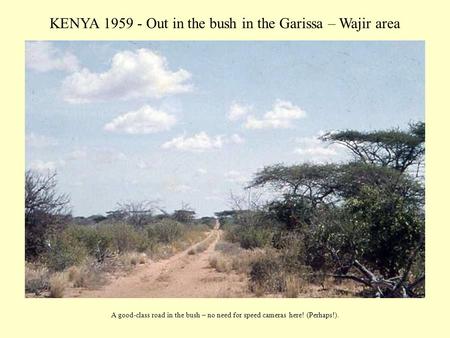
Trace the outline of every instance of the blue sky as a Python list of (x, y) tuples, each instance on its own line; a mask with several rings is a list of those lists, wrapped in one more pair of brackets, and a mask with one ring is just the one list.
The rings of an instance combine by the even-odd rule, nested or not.
[(287, 41), (267, 42), (229, 41), (202, 42), (166, 41), (106, 41), (26, 42), (26, 167), (42, 172), (57, 170), (59, 190), (70, 194), (74, 216), (103, 213), (114, 208), (117, 202), (159, 199), (160, 205), (169, 211), (180, 208), (182, 202), (187, 203), (201, 216), (229, 208), (229, 193), (242, 194), (242, 188), (256, 170), (274, 163), (324, 162), (345, 160), (347, 155), (341, 148), (320, 143), (316, 138), (321, 132), (342, 129), (366, 130), (407, 126), (410, 121), (424, 120), (424, 42), (326, 42)]

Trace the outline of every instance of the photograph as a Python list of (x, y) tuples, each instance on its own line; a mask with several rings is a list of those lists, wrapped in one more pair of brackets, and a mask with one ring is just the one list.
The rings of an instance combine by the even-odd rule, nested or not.
[(24, 187), (24, 298), (425, 298), (425, 41), (303, 40), (217, 40), (213, 41), (139, 40), (24, 40), (25, 103), (25, 158)]

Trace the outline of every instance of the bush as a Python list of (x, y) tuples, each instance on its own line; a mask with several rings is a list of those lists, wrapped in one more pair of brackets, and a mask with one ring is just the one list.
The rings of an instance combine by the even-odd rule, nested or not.
[(299, 279), (298, 276), (292, 275), (287, 275), (285, 278), (285, 288), (284, 297), (289, 298), (297, 298), (299, 294), (303, 289), (302, 284), (302, 280)]
[(215, 250), (220, 252), (224, 254), (231, 255), (235, 255), (239, 254), (242, 250), (238, 243), (232, 243), (225, 241), (219, 241), (215, 246)]
[(247, 249), (266, 247), (271, 245), (273, 234), (274, 236), (274, 231), (270, 229), (265, 227), (247, 226), (236, 226), (229, 229), (227, 237), (230, 240), (234, 242), (239, 242), (242, 248)]
[(48, 290), (49, 286), (49, 272), (47, 268), (42, 266), (37, 266), (27, 263), (25, 267), (25, 291), (30, 293), (34, 293), (37, 295), (46, 290)]
[(51, 277), (50, 282), (50, 292), (49, 297), (52, 298), (62, 298), (66, 287), (66, 279), (64, 274), (62, 273), (56, 273)]
[(68, 209), (69, 203), (69, 198), (67, 195), (58, 193), (56, 188), (57, 184), (56, 177), (56, 173), (42, 174), (32, 170), (27, 170), (25, 176), (25, 254), (27, 259), (33, 259), (45, 253), (47, 246), (47, 238), (60, 224), (65, 224), (70, 214)]
[(102, 231), (97, 228), (93, 227), (85, 226), (72, 226), (67, 228), (66, 233), (67, 231), (68, 235), (74, 238), (83, 245), (86, 249), (88, 254), (93, 257), (99, 262), (103, 261), (107, 255), (111, 247), (112, 243), (112, 238), (111, 234), (106, 231)]
[(252, 291), (258, 290), (262, 290), (266, 292), (273, 293), (281, 292), (285, 291), (286, 287), (285, 283), (283, 267), (279, 256), (272, 252), (268, 252), (267, 254), (258, 258), (251, 264), (250, 277), (251, 287)]
[(218, 256), (214, 256), (209, 259), (209, 265), (213, 268), (218, 272), (230, 272), (232, 269), (232, 263), (226, 258), (222, 255), (216, 255)]
[(73, 286), (77, 288), (82, 287), (87, 287), (91, 288), (101, 286), (105, 281), (104, 276), (101, 267), (97, 262), (93, 260), (87, 259), (82, 265), (78, 266), (74, 266), (70, 267), (67, 271), (67, 277), (68, 281), (72, 283)]
[(151, 225), (147, 227), (148, 238), (156, 241), (157, 242), (166, 243), (170, 243), (181, 238), (185, 234), (186, 230), (186, 226), (176, 221), (167, 219), (164, 219), (159, 222)]
[(84, 245), (78, 240), (74, 237), (72, 237), (70, 233), (62, 232), (50, 240), (50, 245), (47, 252), (45, 259), (48, 267), (52, 270), (57, 271), (61, 271), (73, 265), (80, 264), (88, 256), (88, 252)]
[(146, 242), (146, 236), (145, 232), (141, 232), (137, 231), (134, 227), (128, 224), (118, 222), (110, 225), (106, 225), (99, 229), (102, 234), (107, 238), (109, 237), (111, 242), (111, 249), (120, 253), (128, 252), (134, 250), (138, 247), (145, 247), (144, 243)]

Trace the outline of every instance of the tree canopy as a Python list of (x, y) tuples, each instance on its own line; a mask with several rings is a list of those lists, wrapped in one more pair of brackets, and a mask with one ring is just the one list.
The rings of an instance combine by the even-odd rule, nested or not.
[(349, 149), (356, 159), (365, 163), (370, 163), (382, 166), (390, 167), (401, 172), (405, 172), (412, 164), (420, 164), (423, 160), (425, 149), (425, 126), (424, 122), (418, 122), (416, 123), (410, 123), (408, 131), (403, 131), (399, 129), (383, 130), (379, 130), (367, 132), (362, 132), (354, 130), (347, 130), (335, 132), (330, 132), (323, 135), (321, 139), (328, 142), (342, 145)]

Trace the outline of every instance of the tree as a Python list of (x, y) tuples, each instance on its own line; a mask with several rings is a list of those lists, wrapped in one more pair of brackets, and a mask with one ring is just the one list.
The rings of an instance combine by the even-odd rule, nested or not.
[(56, 172), (44, 174), (31, 170), (27, 170), (25, 176), (25, 251), (27, 259), (32, 259), (44, 251), (46, 247), (46, 240), (55, 227), (65, 222), (70, 214), (69, 204), (70, 202), (69, 196), (65, 194), (59, 194), (56, 189), (57, 185)]
[(333, 201), (335, 189), (337, 184), (336, 180), (339, 166), (335, 164), (316, 164), (304, 163), (304, 164), (288, 166), (281, 164), (277, 164), (266, 167), (256, 173), (248, 188), (263, 187), (268, 186), (274, 191), (281, 192), (282, 198), (271, 202), (267, 205), (268, 211), (278, 220), (287, 225), (288, 229), (294, 229), (303, 223), (310, 224), (312, 215), (319, 205), (330, 203)]
[(424, 190), (420, 183), (415, 180), (409, 175), (401, 174), (396, 170), (389, 168), (360, 163), (342, 165), (338, 185), (335, 191), (341, 197), (340, 212), (344, 217), (339, 217), (340, 227), (333, 229), (345, 243), (333, 243), (334, 249), (358, 259), (371, 269), (379, 271), (383, 275), (390, 278), (396, 276), (407, 266), (412, 253), (423, 249), (424, 221)]
[(195, 218), (195, 214), (196, 214), (192, 207), (191, 208), (189, 204), (182, 202), (181, 204), (181, 208), (177, 210), (174, 210), (173, 215), (172, 213), (172, 218), (179, 222), (187, 224), (192, 223)]
[(120, 220), (125, 221), (137, 228), (143, 228), (144, 225), (150, 223), (152, 218), (154, 214), (157, 209), (157, 201), (149, 201), (145, 200), (143, 201), (131, 201), (119, 203), (118, 202), (116, 210), (107, 213), (109, 217), (116, 220)]
[(362, 132), (353, 130), (349, 130), (327, 133), (322, 136), (321, 139), (328, 142), (342, 145), (349, 149), (358, 161), (392, 168), (401, 172), (405, 172), (409, 167), (415, 164), (419, 166), (423, 163), (423, 159), (425, 152), (425, 125), (423, 122), (411, 123), (407, 132), (397, 129)]
[(423, 164), (425, 149), (425, 123), (419, 122), (410, 124), (407, 131), (396, 129), (362, 132), (351, 130), (328, 133), (321, 137), (323, 141), (340, 144), (350, 150), (354, 156), (354, 162), (339, 164), (309, 164), (287, 165), (279, 164), (268, 166), (256, 173), (248, 188), (269, 188), (279, 196), (267, 204), (265, 209), (271, 217), (285, 225), (284, 231), (302, 237), (303, 261), (315, 270), (329, 271), (334, 266), (335, 277), (353, 279), (369, 287), (380, 297), (417, 296), (416, 288), (424, 283), (424, 231), (425, 221), (423, 180), (416, 177), (409, 169), (416, 165), (419, 169)]

